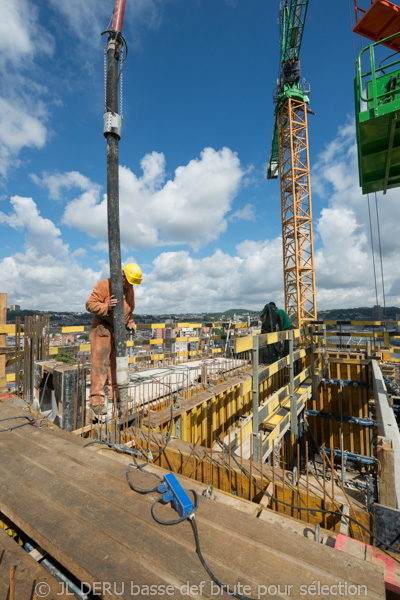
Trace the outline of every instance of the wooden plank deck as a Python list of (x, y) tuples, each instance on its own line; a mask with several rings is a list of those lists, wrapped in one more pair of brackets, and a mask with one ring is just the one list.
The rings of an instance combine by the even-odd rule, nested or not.
[[(187, 521), (172, 527), (161, 526), (153, 520), (150, 509), (158, 494), (140, 495), (130, 489), (126, 480), (128, 457), (110, 452), (112, 459), (98, 446), (84, 447), (87, 441), (68, 433), (48, 428), (40, 430), (28, 425), (10, 432), (0, 432), (0, 511), (35, 541), (80, 581), (95, 587), (98, 597), (110, 600), (149, 596), (149, 586), (154, 585), (155, 597), (200, 598), (227, 597), (211, 582), (196, 553), (192, 529)], [(300, 536), (274, 523), (263, 521), (232, 506), (201, 497), (196, 516), (202, 553), (217, 577), (240, 593), (256, 598), (273, 597), (271, 586), (281, 586), (278, 598), (303, 599), (305, 587), (314, 585), (327, 586), (323, 598), (338, 598), (337, 585), (362, 586), (357, 597), (383, 600), (385, 596), (383, 568), (349, 556)], [(138, 487), (152, 487), (158, 481), (150, 475), (132, 470), (131, 476)], [(21, 409), (1, 402), (0, 418), (22, 413)], [(160, 516), (166, 519), (176, 518), (176, 513), (169, 507), (158, 507)], [(8, 575), (0, 569), (0, 590), (4, 588)], [(190, 490), (190, 481), (181, 477), (183, 487)], [(0, 538), (0, 557), (3, 549)]]
[[(15, 600), (32, 600), (35, 589), (38, 595), (38, 599), (45, 594), (49, 598), (58, 598), (61, 600), (71, 600), (71, 596), (64, 593), (61, 584), (54, 578), (29, 554), (0, 528), (0, 596), (1, 600), (11, 598), (11, 585), (14, 585), (14, 596)], [(14, 571), (13, 584), (11, 584), (10, 577), (10, 571), (14, 566)]]

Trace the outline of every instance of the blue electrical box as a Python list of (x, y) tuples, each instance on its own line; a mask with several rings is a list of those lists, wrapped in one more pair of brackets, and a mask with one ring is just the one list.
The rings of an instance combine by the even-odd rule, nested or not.
[(194, 507), (193, 503), (173, 473), (170, 473), (166, 475), (165, 474), (163, 483), (158, 487), (158, 491), (163, 494), (163, 502), (166, 503), (170, 502), (179, 515), (179, 517), (185, 516), (192, 512)]

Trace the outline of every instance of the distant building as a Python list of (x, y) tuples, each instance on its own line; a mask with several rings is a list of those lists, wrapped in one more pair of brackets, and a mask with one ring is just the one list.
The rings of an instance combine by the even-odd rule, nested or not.
[(74, 335), (70, 334), (54, 334), (54, 336), (52, 340), (50, 340), (50, 346), (63, 346), (72, 345), (76, 342), (75, 341)]
[(11, 304), (9, 309), (13, 311), (19, 311), (21, 310), (20, 305), (15, 304)]
[(379, 305), (375, 305), (372, 310), (372, 316), (373, 320), (379, 321), (383, 319), (383, 310), (381, 306)]

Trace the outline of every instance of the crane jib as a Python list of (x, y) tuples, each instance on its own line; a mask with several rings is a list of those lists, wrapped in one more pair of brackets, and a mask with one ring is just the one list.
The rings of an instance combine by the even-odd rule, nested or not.
[(297, 60), (299, 56), (303, 33), (308, 6), (309, 0), (291, 0), (289, 4), (287, 2), (285, 5), (281, 15), (282, 29), (283, 38), (281, 42), (281, 63), (293, 60)]

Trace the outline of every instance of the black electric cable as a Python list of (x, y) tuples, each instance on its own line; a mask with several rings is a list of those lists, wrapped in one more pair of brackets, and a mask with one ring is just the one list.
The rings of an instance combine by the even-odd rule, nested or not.
[(92, 441), (84, 445), (85, 448), (91, 445), (97, 444), (100, 445), (105, 446), (110, 449), (114, 450), (118, 452), (129, 454), (131, 456), (137, 453), (139, 451), (135, 449), (131, 449), (122, 444), (114, 444), (103, 441), (95, 440)]
[(189, 514), (183, 516), (177, 519), (171, 520), (166, 520), (162, 519), (156, 514), (155, 509), (156, 505), (160, 502), (163, 502), (163, 496), (161, 496), (155, 500), (153, 504), (151, 509), (151, 513), (155, 521), (165, 526), (178, 524), (188, 519), (190, 520), (194, 517), (194, 513), (196, 512), (199, 506), (198, 496), (195, 490), (190, 490), (194, 497), (195, 503), (192, 509)]
[(130, 467), (136, 468), (141, 471), (158, 478), (158, 479), (162, 480), (162, 478), (157, 474), (149, 471), (145, 471), (145, 468), (148, 462), (143, 465), (139, 465), (134, 457), (135, 465), (131, 464), (131, 463), (127, 465), (126, 473), (126, 477), (129, 485), (132, 490), (136, 492), (141, 494), (145, 494), (157, 491), (160, 484), (152, 488), (139, 488), (133, 485), (130, 479), (129, 475), (129, 471)]
[(111, 37), (115, 37), (118, 42), (119, 38), (122, 42), (123, 46), (125, 46), (126, 51), (125, 58), (119, 58), (118, 56), (118, 61), (122, 61), (122, 62), (126, 60), (128, 53), (128, 46), (126, 41), (121, 32), (115, 30), (109, 29), (107, 29), (101, 33), (101, 36), (105, 35), (107, 32)]
[(231, 590), (228, 585), (222, 583), (218, 579), (210, 569), (201, 552), (199, 538), (196, 521), (193, 514), (193, 517), (187, 517), (191, 524), (193, 531), (195, 539), (196, 549), (196, 553), (198, 554), (200, 561), (207, 573), (214, 582), (224, 591), (229, 595), (234, 597), (240, 600), (256, 600), (251, 597), (238, 594)]
[(19, 416), (11, 417), (0, 419), (0, 423), (1, 422), (18, 419), (28, 419), (28, 422), (24, 422), (24, 423), (7, 428), (3, 429), (4, 428), (0, 429), (0, 432), (12, 431), (13, 430), (24, 426), (30, 424), (32, 425), (35, 424), (35, 420), (27, 415), (23, 415), (25, 416)]
[[(228, 585), (224, 584), (214, 575), (204, 558), (201, 552), (198, 532), (195, 520), (195, 513), (199, 507), (199, 501), (197, 492), (194, 490), (190, 490), (194, 497), (194, 504), (190, 513), (178, 518), (179, 519), (167, 520), (161, 519), (157, 514), (155, 509), (158, 503), (163, 502), (163, 497), (162, 495), (155, 500), (151, 508), (151, 513), (154, 520), (161, 525), (168, 526), (179, 524), (187, 520), (191, 523), (195, 538), (196, 552), (204, 568), (210, 577), (220, 588), (239, 600), (256, 600), (250, 597), (237, 594), (230, 589)], [(149, 489), (143, 489), (137, 488), (130, 482), (128, 474), (129, 467), (134, 465), (128, 465), (127, 474), (128, 483), (133, 490), (142, 494), (151, 493), (157, 491), (159, 486)], [(148, 473), (160, 478), (156, 473)]]

